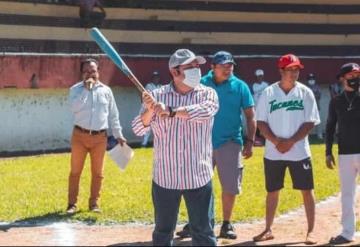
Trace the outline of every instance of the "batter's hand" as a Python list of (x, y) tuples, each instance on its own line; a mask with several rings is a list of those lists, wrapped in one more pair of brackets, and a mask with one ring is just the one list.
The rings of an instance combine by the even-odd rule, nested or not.
[(168, 107), (167, 107), (162, 103), (156, 103), (154, 106), (155, 113), (159, 116), (163, 118), (168, 117), (170, 115), (170, 111), (169, 111)]
[(335, 161), (333, 155), (327, 155), (326, 158), (326, 166), (330, 169), (334, 169), (335, 165), (336, 167)]
[(150, 111), (154, 111), (154, 107), (156, 103), (155, 99), (152, 96), (149, 92), (145, 91), (142, 93), (142, 97), (143, 103), (146, 109)]

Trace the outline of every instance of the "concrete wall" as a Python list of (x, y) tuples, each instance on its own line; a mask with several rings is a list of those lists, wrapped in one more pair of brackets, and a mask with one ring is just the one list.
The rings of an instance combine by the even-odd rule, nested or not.
[[(0, 92), (0, 117), (1, 121), (0, 144), (0, 152), (35, 151), (62, 149), (70, 147), (70, 138), (72, 127), (72, 117), (67, 104), (68, 89), (2, 89)], [(130, 142), (138, 141), (131, 130), (131, 121), (138, 112), (140, 105), (140, 99), (138, 93), (134, 88), (124, 87), (115, 87), (113, 90), (118, 106), (120, 114), (120, 120), (124, 129), (123, 133)]]

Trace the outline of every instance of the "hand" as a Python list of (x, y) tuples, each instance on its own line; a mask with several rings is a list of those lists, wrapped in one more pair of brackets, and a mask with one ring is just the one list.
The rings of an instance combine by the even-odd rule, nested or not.
[(170, 113), (169, 107), (167, 107), (162, 103), (157, 103), (154, 105), (154, 109), (156, 114), (157, 115), (162, 118), (169, 117)]
[(87, 90), (91, 90), (93, 86), (95, 83), (95, 82), (94, 78), (91, 77), (87, 79), (84, 81), (85, 86)]
[(118, 143), (122, 146), (128, 141), (123, 137), (119, 137), (121, 138), (117, 138)]
[(281, 153), (285, 153), (289, 151), (293, 146), (296, 143), (291, 139), (286, 139), (280, 138), (279, 142), (276, 146), (276, 149)]
[(142, 97), (143, 103), (145, 107), (148, 111), (154, 111), (154, 107), (156, 103), (155, 99), (152, 96), (149, 92), (146, 91), (142, 93)]
[(334, 169), (335, 165), (336, 166), (333, 155), (327, 155), (326, 158), (326, 166), (330, 169)]
[(242, 156), (245, 158), (243, 159), (247, 159), (251, 157), (253, 153), (253, 142), (249, 141), (244, 145), (244, 147), (242, 151)]

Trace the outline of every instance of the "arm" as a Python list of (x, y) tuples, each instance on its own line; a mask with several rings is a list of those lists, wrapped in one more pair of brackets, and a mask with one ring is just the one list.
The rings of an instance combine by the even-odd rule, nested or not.
[(122, 128), (120, 124), (119, 116), (119, 112), (117, 107), (115, 99), (111, 90), (112, 89), (108, 89), (110, 90), (109, 94), (110, 98), (109, 105), (109, 122), (112, 130), (113, 136), (117, 139), (121, 146), (122, 145), (126, 142), (126, 140), (122, 133)]
[(105, 9), (103, 7), (102, 3), (98, 0), (97, 0), (95, 4), (95, 6), (97, 6), (102, 12), (102, 13), (106, 14)]
[(336, 100), (332, 99), (329, 104), (328, 117), (326, 125), (326, 164), (329, 169), (333, 169), (335, 165), (335, 163), (334, 158), (332, 153), (332, 149), (334, 138), (335, 130), (336, 132), (337, 117), (335, 109), (335, 101)]
[(149, 131), (151, 122), (154, 120), (155, 115), (154, 104), (155, 106), (155, 101), (151, 94), (147, 92), (143, 92), (143, 96), (142, 97), (143, 101), (143, 105), (140, 111), (140, 114), (136, 117), (135, 118), (132, 123), (133, 132), (138, 136), (142, 136)]
[(256, 129), (255, 112), (254, 107), (250, 107), (243, 110), (246, 118), (247, 126), (247, 135), (246, 139), (247, 139), (243, 150), (242, 151), (242, 155), (243, 155), (245, 159), (250, 158), (252, 155), (252, 149), (254, 142), (255, 135)]
[(279, 144), (280, 140), (277, 136), (274, 135), (274, 134), (270, 128), (267, 122), (261, 121), (257, 121), (257, 126), (264, 137), (266, 139), (273, 143), (276, 147)]
[(187, 106), (181, 107), (174, 109), (176, 113), (175, 117), (187, 119), (190, 121), (194, 121), (199, 122), (205, 121), (211, 118), (217, 113), (219, 106), (217, 94), (213, 89), (205, 91), (203, 96), (204, 100), (200, 103)]
[(88, 90), (84, 88), (79, 88), (75, 87), (70, 89), (68, 100), (70, 107), (70, 109), (72, 113), (76, 113), (78, 112), (86, 105), (88, 98), (89, 91)]

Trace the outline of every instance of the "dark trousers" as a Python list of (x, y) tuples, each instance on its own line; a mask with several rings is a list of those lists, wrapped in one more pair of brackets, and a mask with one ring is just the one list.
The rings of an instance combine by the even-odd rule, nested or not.
[(176, 227), (177, 219), (181, 198), (182, 195), (185, 201), (189, 217), (189, 222), (191, 230), (192, 240), (193, 246), (216, 246), (216, 238), (213, 231), (214, 207), (214, 200), (212, 190), (212, 181), (200, 188), (191, 190), (174, 190), (161, 187), (154, 182), (152, 184), (152, 194), (155, 213), (155, 228), (153, 232), (153, 246), (172, 246), (173, 240), (173, 234)]

